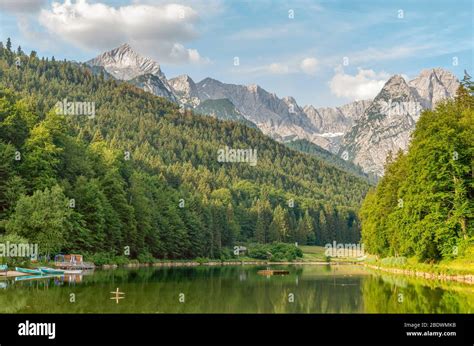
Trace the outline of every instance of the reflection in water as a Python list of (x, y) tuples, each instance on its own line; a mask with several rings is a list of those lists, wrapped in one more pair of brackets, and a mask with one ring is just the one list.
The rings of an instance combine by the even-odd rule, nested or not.
[[(474, 309), (474, 290), (467, 285), (442, 283), (392, 275), (380, 275), (357, 266), (341, 265), (329, 266), (300, 265), (296, 266), (275, 266), (271, 269), (288, 270), (290, 275), (269, 277), (257, 275), (258, 270), (266, 268), (258, 266), (193, 267), (124, 269), (97, 271), (93, 275), (55, 277), (37, 280), (20, 281), (8, 280), (0, 283), (9, 283), (0, 292), (0, 313), (207, 313), (439, 313), (472, 313)], [(110, 293), (118, 288), (127, 295), (118, 304), (110, 300)], [(70, 293), (75, 293), (75, 302), (70, 302)]]
[(454, 283), (449, 284), (444, 283), (443, 288), (436, 286), (437, 282), (416, 281), (416, 278), (409, 281), (403, 277), (383, 276), (364, 281), (363, 286), (365, 311), (371, 313), (383, 312), (404, 313), (472, 313), (474, 310), (474, 289), (468, 286), (464, 286)]

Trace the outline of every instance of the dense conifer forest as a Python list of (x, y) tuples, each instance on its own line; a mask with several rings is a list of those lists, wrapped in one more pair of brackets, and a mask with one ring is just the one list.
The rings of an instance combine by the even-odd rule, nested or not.
[[(34, 51), (27, 55), (19, 47), (15, 51), (9, 38), (0, 48), (0, 235), (37, 243), (42, 254), (52, 254), (69, 251), (108, 256), (121, 256), (129, 247), (131, 258), (147, 261), (153, 258), (171, 259), (204, 257), (226, 258), (235, 244), (250, 243), (292, 242), (323, 245), (334, 240), (341, 242), (357, 242), (361, 236), (357, 210), (370, 185), (365, 180), (310, 155), (300, 153), (270, 139), (257, 130), (235, 122), (195, 115), (190, 111), (181, 112), (177, 105), (147, 93), (129, 84), (111, 79), (78, 63), (38, 57)], [(258, 164), (253, 166), (240, 162), (217, 162), (217, 151), (227, 146), (236, 149), (257, 149)], [(54, 105), (65, 102), (94, 102), (95, 116), (60, 114)], [(460, 150), (461, 161), (465, 154)]]

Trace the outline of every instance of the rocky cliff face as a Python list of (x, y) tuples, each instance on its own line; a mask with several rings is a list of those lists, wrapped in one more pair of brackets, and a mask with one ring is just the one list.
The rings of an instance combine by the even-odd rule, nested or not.
[(443, 99), (454, 97), (459, 83), (454, 75), (441, 69), (423, 70), (419, 76), (407, 83), (402, 76), (396, 75), (390, 78), (376, 97), (360, 118), (356, 120), (354, 126), (344, 135), (339, 152), (340, 156), (361, 166), (366, 173), (371, 173), (379, 176), (383, 175), (386, 158), (390, 152), (395, 154), (400, 150), (406, 150), (410, 140), (410, 135), (413, 130), (422, 110), (432, 108)]
[(248, 126), (248, 127), (257, 128), (257, 126), (245, 118), (235, 107), (230, 100), (226, 99), (208, 99), (199, 103), (199, 105), (194, 108), (194, 113), (203, 115), (212, 116), (218, 118), (222, 120), (228, 120), (242, 123)]
[(420, 101), (425, 109), (431, 109), (436, 106), (436, 104), (443, 100), (454, 96), (459, 86), (459, 81), (453, 74), (440, 68), (436, 68), (434, 69), (426, 69), (421, 72), (419, 76), (408, 82), (409, 86), (417, 92), (420, 98)]
[(339, 107), (331, 108), (316, 108), (310, 105), (304, 107), (304, 111), (308, 116), (313, 124), (321, 134), (329, 134), (327, 135), (344, 133), (352, 127), (355, 121), (361, 117), (372, 101), (368, 100), (363, 100), (361, 101), (356, 101)]
[[(153, 93), (158, 96), (163, 96), (168, 98), (172, 95), (171, 100), (175, 100), (171, 87), (168, 82), (158, 63), (149, 58), (144, 57), (135, 52), (127, 43), (110, 51), (104, 53), (85, 63), (93, 67), (101, 66), (111, 75), (115, 78), (121, 80), (125, 80), (133, 83), (138, 80), (140, 87), (146, 86), (145, 90)], [(151, 79), (150, 75), (156, 77)], [(148, 76), (144, 78), (137, 77)]]
[(309, 138), (311, 134), (316, 130), (307, 116), (292, 97), (288, 97), (281, 99), (277, 97), (274, 93), (270, 93), (259, 86), (254, 84), (246, 86), (241, 85), (227, 84), (221, 82), (210, 78), (207, 78), (196, 84), (201, 100), (212, 99), (222, 99), (227, 98), (233, 103), (238, 111), (251, 122), (256, 124), (262, 132), (278, 140), (284, 141), (296, 138)]
[(316, 108), (310, 105), (304, 107), (304, 111), (318, 131), (317, 133), (312, 134), (311, 141), (325, 149), (334, 153), (338, 152), (342, 138), (347, 131), (354, 125), (355, 121), (361, 117), (372, 101), (368, 100), (364, 100), (360, 101), (356, 101), (339, 107), (331, 108)]
[(200, 100), (198, 92), (196, 85), (192, 79), (187, 75), (183, 75), (176, 77), (169, 80), (169, 84), (170, 84), (176, 97), (181, 104), (189, 106), (194, 107), (198, 106), (200, 104)]
[(130, 80), (129, 82), (144, 90), (157, 96), (161, 96), (177, 103), (177, 99), (173, 92), (163, 82), (160, 78), (152, 74), (144, 74), (146, 75), (141, 75)]

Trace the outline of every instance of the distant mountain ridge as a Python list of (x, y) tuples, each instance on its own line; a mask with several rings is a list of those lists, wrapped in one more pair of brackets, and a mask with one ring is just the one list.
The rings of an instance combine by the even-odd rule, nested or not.
[[(300, 107), (291, 95), (281, 98), (255, 84), (247, 85), (228, 84), (208, 77), (196, 84), (189, 75), (183, 75), (167, 80), (158, 63), (135, 52), (127, 43), (86, 62), (95, 70), (102, 68), (115, 78), (127, 81), (155, 95), (164, 97), (182, 106), (226, 120), (243, 121), (252, 127), (257, 127), (266, 135), (281, 142), (304, 140), (313, 143), (346, 160), (352, 161), (367, 173), (383, 176), (383, 167), (388, 153), (406, 149), (414, 126), (422, 110), (431, 109), (444, 99), (453, 97), (460, 83), (451, 72), (439, 68), (423, 70), (417, 77), (407, 83), (400, 74), (391, 77), (374, 100), (365, 100), (355, 101), (339, 107), (326, 107), (316, 108), (311, 105)], [(397, 114), (391, 109), (397, 107)]]

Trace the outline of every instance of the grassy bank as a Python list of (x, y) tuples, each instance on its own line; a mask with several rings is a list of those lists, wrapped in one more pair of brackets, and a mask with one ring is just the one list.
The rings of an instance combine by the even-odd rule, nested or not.
[(373, 256), (369, 256), (365, 261), (365, 263), (378, 266), (384, 268), (395, 268), (423, 272), (440, 275), (474, 275), (474, 246), (471, 246), (465, 250), (462, 256), (452, 259), (445, 259), (438, 262), (426, 263), (420, 261), (415, 257), (392, 257), (377, 259)]
[(405, 258), (407, 257), (390, 257), (378, 259), (374, 256), (370, 256), (362, 263), (366, 266), (373, 269), (394, 273), (426, 278), (426, 279), (443, 280), (463, 282), (470, 284), (474, 284), (474, 246), (470, 246), (461, 257), (450, 259), (445, 259), (438, 262), (428, 263), (422, 262), (415, 257)]
[(444, 260), (437, 263), (421, 263), (415, 258), (402, 258), (405, 260), (399, 260), (403, 257), (396, 258), (392, 257), (379, 260), (373, 258), (369, 258), (363, 262), (368, 265), (377, 266), (383, 268), (394, 268), (398, 269), (429, 273), (439, 275), (474, 275), (474, 260), (465, 258), (450, 260)]
[(303, 253), (302, 262), (325, 262), (332, 263), (360, 262), (361, 260), (357, 258), (353, 257), (337, 256), (339, 257), (331, 257), (326, 255), (326, 248), (322, 246), (314, 246), (304, 245), (306, 246), (299, 246)]

